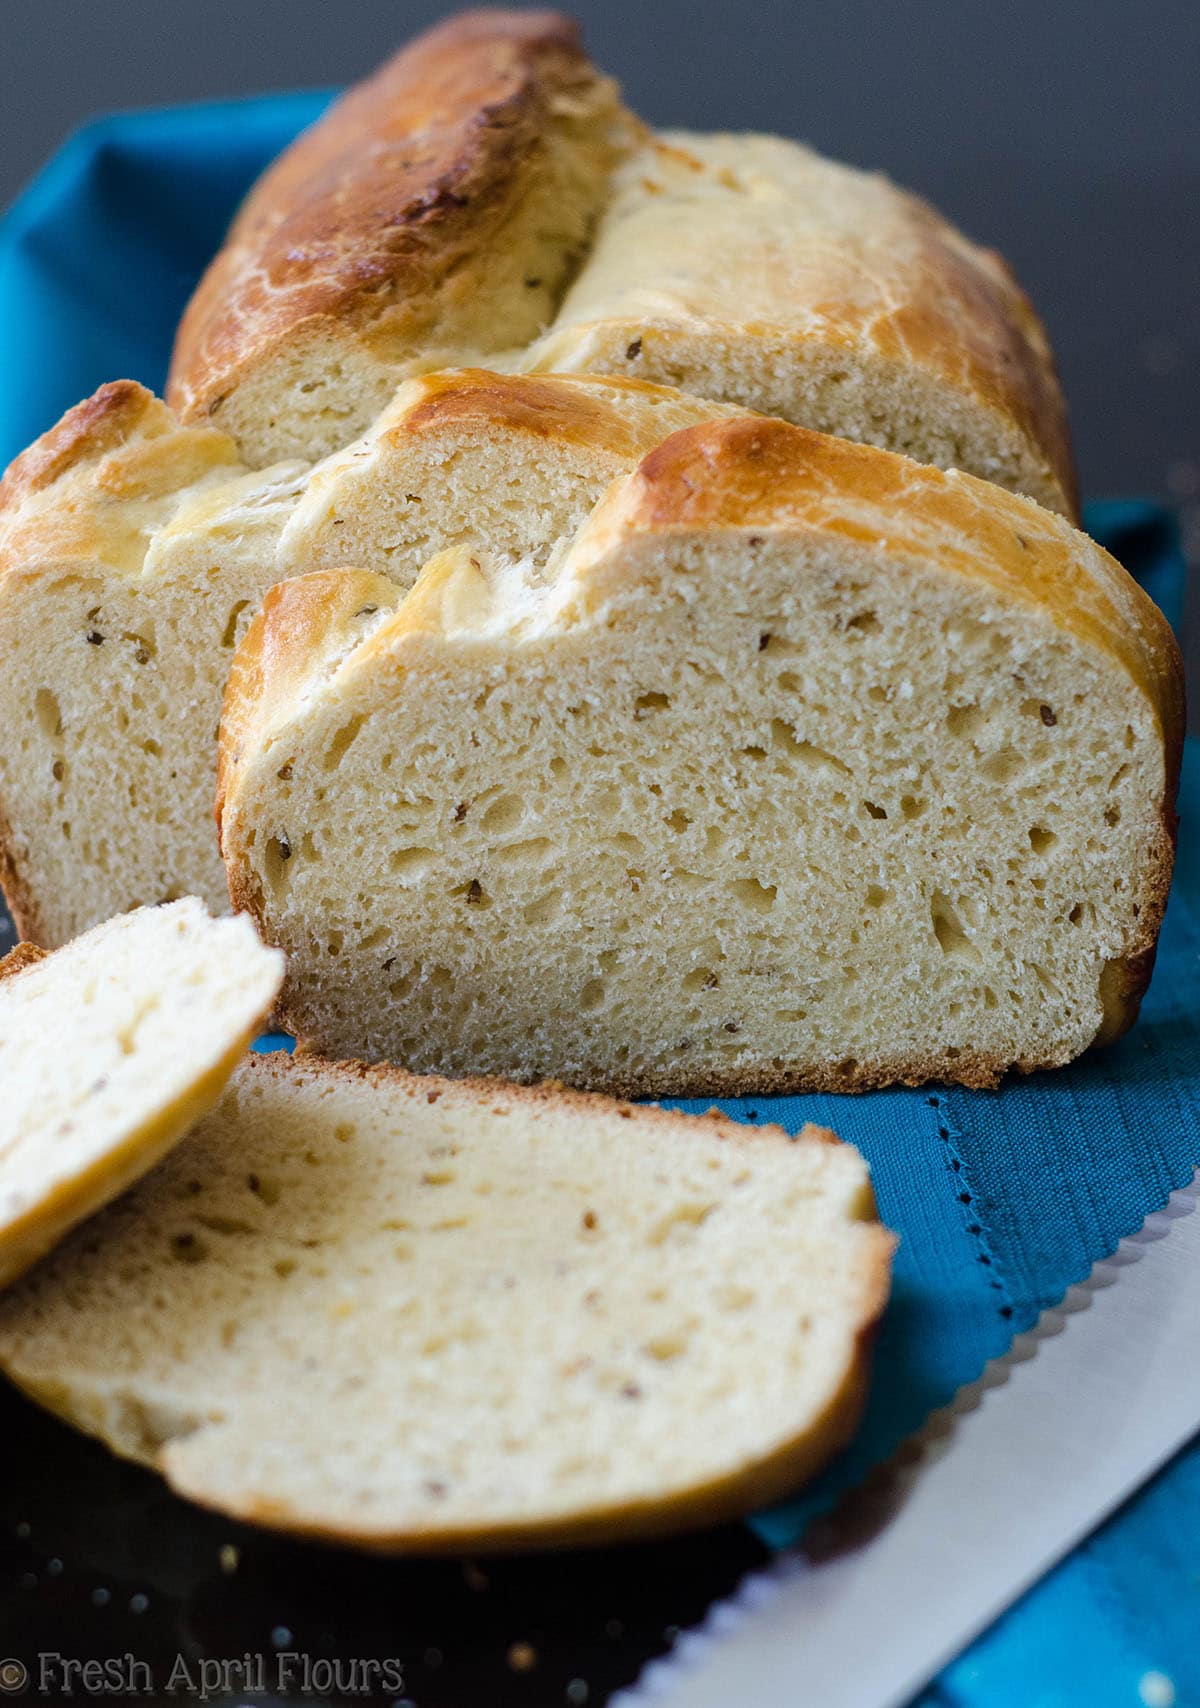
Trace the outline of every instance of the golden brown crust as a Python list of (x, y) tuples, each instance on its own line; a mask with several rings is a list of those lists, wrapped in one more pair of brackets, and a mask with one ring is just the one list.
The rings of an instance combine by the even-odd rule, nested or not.
[[(315, 1523), (278, 1501), (262, 1498), (232, 1505), (207, 1499), (205, 1488), (173, 1476), (170, 1446), (163, 1451), (160, 1468), (170, 1483), (190, 1499), (271, 1529), (384, 1553), (444, 1554), (566, 1548), (669, 1534), (733, 1519), (788, 1495), (820, 1469), (854, 1435), (866, 1403), (873, 1341), (889, 1295), (896, 1237), (879, 1225), (869, 1183), (855, 1209), (864, 1226), (858, 1322), (842, 1379), (819, 1417), (760, 1461), (664, 1500), (648, 1499), (617, 1504), (566, 1520), (556, 1519), (385, 1532)], [(515, 1106), (556, 1104), (594, 1114), (608, 1110), (672, 1132), (684, 1143), (697, 1131), (736, 1143), (843, 1144), (834, 1133), (808, 1123), (795, 1137), (775, 1125), (759, 1127), (734, 1122), (716, 1112), (699, 1118), (674, 1111), (614, 1104), (611, 1098), (566, 1089), (553, 1082), (524, 1088), (494, 1078), (457, 1080), (411, 1074), (394, 1066), (332, 1061), (315, 1055), (286, 1056), (256, 1058), (251, 1069), (280, 1079), (311, 1068), (323, 1075), (404, 1089), (435, 1098), (461, 1095), (495, 1097)]]
[(176, 425), (165, 406), (140, 384), (130, 380), (118, 380), (101, 386), (94, 394), (68, 411), (60, 420), (13, 461), (0, 482), (0, 513), (11, 512), (25, 499), (57, 482), (83, 459), (94, 459), (124, 444), (134, 433), (148, 429), (169, 430)]
[(671, 388), (621, 376), (503, 374), (480, 369), (450, 369), (425, 375), (411, 382), (411, 403), (380, 435), (381, 444), (401, 448), (409, 438), (450, 426), (482, 427), (499, 433), (522, 433), (559, 444), (575, 445), (626, 460), (643, 456), (663, 435), (655, 429), (655, 417), (665, 411), (678, 415), (693, 405), (697, 414), (720, 416), (731, 413), (729, 406), (705, 403)]
[(293, 337), (326, 329), (366, 335), (377, 349), (402, 346), (452, 272), (478, 255), (506, 218), (555, 107), (564, 108), (597, 83), (572, 20), (555, 12), (480, 10), (461, 13), (416, 39), (339, 102), (279, 158), (255, 187), (183, 316), (176, 342), (167, 395), (185, 421), (210, 416), (248, 371)]
[(16, 946), (0, 960), (0, 981), (12, 978), (46, 958), (48, 952), (31, 943), (23, 943)]

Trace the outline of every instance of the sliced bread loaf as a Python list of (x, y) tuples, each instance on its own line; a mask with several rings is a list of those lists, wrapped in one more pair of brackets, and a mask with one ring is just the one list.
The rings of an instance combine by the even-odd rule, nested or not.
[(410, 587), (433, 548), (464, 539), (490, 559), (539, 555), (578, 526), (613, 478), (677, 428), (731, 411), (663, 388), (617, 379), (500, 376), (468, 371), (427, 376), (406, 386), (367, 439), (310, 472), (298, 462), (251, 474), (238, 460), (232, 440), (210, 429), (181, 428), (167, 408), (134, 382), (115, 382), (76, 408), (14, 464), (0, 489), (0, 879), (22, 934), (50, 948), (128, 907), (196, 893), (215, 911), (227, 907), (227, 891), (212, 821), (218, 721), (229, 661), (268, 588), (281, 579), (329, 564), (354, 562)]
[(1130, 1025), (1149, 972), (1171, 873), (1181, 724), (1181, 662), (1165, 619), (1116, 562), (1057, 516), (982, 482), (776, 422), (742, 416), (678, 432), (613, 487), (546, 580), (487, 568), (463, 549), (436, 558), (406, 599), (378, 576), (318, 573), (275, 588), (234, 661), (223, 720), (218, 810), (232, 893), (289, 956), (283, 1009), (293, 1030), (329, 1053), (657, 1095), (865, 1086), (938, 1077), (984, 1086), (1007, 1069), (1056, 1065)]
[(244, 1520), (379, 1549), (460, 1550), (582, 1542), (689, 1526), (740, 1512), (784, 1493), (819, 1466), (853, 1429), (863, 1400), (869, 1339), (887, 1295), (891, 1238), (877, 1225), (866, 1167), (855, 1151), (812, 1126), (793, 1141), (784, 1132), (482, 1082), (454, 1083), (279, 1055), (246, 1060), (213, 1113), (149, 1176), (0, 1302), (0, 1367), (30, 1394), (123, 1454), (157, 1467), (180, 1494)]
[(0, 963), (0, 1283), (6, 1285), (53, 1246), (66, 1231), (121, 1192), (149, 1168), (217, 1101), (234, 1067), (268, 1014), (282, 982), (282, 956), (263, 947), (246, 918), (212, 920), (198, 901), (192, 898), (158, 909), (143, 909), (113, 920), (50, 956), (30, 945), (20, 946)]
[(792, 141), (763, 135), (701, 135), (681, 132), (650, 140), (623, 165), (588, 257), (547, 334), (519, 359), (527, 369), (624, 373), (741, 404), (829, 433), (899, 451), (940, 467), (960, 467), (1073, 516), (1078, 506), (1065, 409), (1046, 332), (999, 256), (974, 246), (927, 205), (883, 179), (831, 161)]

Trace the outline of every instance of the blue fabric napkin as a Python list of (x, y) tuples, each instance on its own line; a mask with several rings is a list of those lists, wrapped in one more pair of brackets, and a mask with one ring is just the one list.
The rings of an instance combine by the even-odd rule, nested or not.
[[(795, 1541), (808, 1521), (965, 1383), (1192, 1174), (1200, 1155), (1200, 761), (1190, 742), (1184, 777), (1180, 857), (1155, 977), (1137, 1029), (1120, 1044), (1060, 1072), (1009, 1082), (993, 1093), (934, 1089), (737, 1101), (723, 1106), (741, 1121), (827, 1124), (861, 1148), (871, 1162), (882, 1216), (901, 1236), (892, 1302), (880, 1336), (872, 1397), (861, 1437), (813, 1490), (753, 1521), (760, 1535), (775, 1547)], [(0, 464), (104, 380), (129, 375), (161, 390), (177, 316), (243, 192), (266, 161), (321, 110), (329, 95), (314, 93), (131, 115), (101, 121), (75, 136), (13, 207), (0, 228)], [(992, 1704), (1135, 1704), (1142, 1675), (1192, 1665), (1200, 1559), (1200, 1457), (1190, 1453), (943, 1675), (924, 1701), (987, 1708)], [(1171, 519), (1149, 505), (1093, 506), (1088, 523), (1178, 621), (1184, 571)]]

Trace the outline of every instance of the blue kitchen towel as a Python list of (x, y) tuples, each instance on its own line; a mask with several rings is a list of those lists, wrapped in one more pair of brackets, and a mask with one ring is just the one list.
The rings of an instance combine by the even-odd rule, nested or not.
[[(880, 1335), (873, 1393), (863, 1434), (813, 1491), (756, 1519), (759, 1535), (776, 1546), (795, 1540), (807, 1520), (964, 1384), (1191, 1174), (1200, 1152), (1200, 760), (1193, 741), (1185, 765), (1179, 864), (1153, 982), (1138, 1028), (1120, 1044), (1058, 1073), (1013, 1080), (994, 1092), (928, 1089), (726, 1103), (739, 1120), (829, 1124), (870, 1158), (882, 1216), (901, 1236), (892, 1302)], [(329, 98), (314, 93), (107, 118), (74, 137), (12, 208), (0, 228), (0, 463), (104, 380), (127, 375), (161, 390), (174, 322), (252, 176)], [(1185, 573), (1170, 518), (1150, 505), (1126, 504), (1094, 507), (1089, 523), (1177, 621)], [(1109, 1535), (1131, 1536), (1116, 1553), (1139, 1546), (1120, 1519), (1035, 1593), (1087, 1601), (1087, 1562)], [(969, 1680), (950, 1668), (930, 1702), (1040, 1701), (1031, 1689), (973, 1695)], [(1018, 1610), (957, 1665), (989, 1666), (1000, 1681), (1011, 1658), (1004, 1633), (1023, 1617)], [(1187, 1459), (1167, 1476), (1191, 1475), (1192, 1514), (1200, 1501), (1200, 1474)], [(1160, 1596), (1141, 1598), (1139, 1617), (1154, 1618)], [(1107, 1696), (1062, 1695), (1101, 1708)], [(1142, 1651), (1122, 1650), (1131, 1665)]]

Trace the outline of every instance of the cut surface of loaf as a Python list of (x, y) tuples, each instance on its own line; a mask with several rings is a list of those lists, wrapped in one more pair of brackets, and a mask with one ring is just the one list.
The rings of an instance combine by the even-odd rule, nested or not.
[(208, 420), (233, 434), (252, 467), (295, 456), (316, 460), (355, 439), (388, 402), (407, 366), (524, 345), (545, 326), (585, 246), (615, 163), (635, 129), (613, 85), (589, 64), (572, 21), (554, 12), (481, 10), (462, 13), (420, 36), (342, 100), (283, 154), (256, 185), (187, 309), (177, 337), (167, 397), (185, 420)]
[(316, 466), (281, 540), (278, 555), (279, 578), (351, 565), (385, 573), (401, 587), (410, 587), (427, 561), (445, 548), (462, 545), (498, 563), (532, 557), (543, 563), (551, 550), (576, 531), (613, 479), (629, 470), (674, 430), (736, 411), (672, 389), (618, 377), (499, 374), (475, 368), (431, 373), (407, 382), (364, 438)]
[(0, 490), (0, 876), (22, 934), (50, 948), (126, 908), (190, 893), (222, 912), (229, 901), (212, 819), (218, 721), (230, 659), (270, 585), (324, 565), (354, 562), (409, 587), (433, 551), (465, 540), (491, 561), (540, 556), (577, 528), (611, 481), (674, 430), (730, 410), (638, 381), (585, 377), (500, 376), (470, 370), (430, 375), (407, 384), (367, 438), (310, 471), (300, 462), (249, 473), (223, 433), (179, 426), (167, 408), (134, 382), (115, 382), (79, 406), (17, 461)]
[(192, 898), (158, 909), (142, 909), (109, 922), (52, 955), (22, 944), (0, 964), (0, 1285), (7, 1285), (77, 1224), (147, 1171), (213, 1104), (269, 1010), (282, 982), (282, 957), (261, 945), (249, 920), (210, 918), (199, 901)]
[(624, 373), (734, 402), (829, 433), (898, 451), (939, 467), (960, 467), (1072, 516), (1078, 508), (1065, 409), (1045, 331), (1001, 258), (972, 244), (922, 201), (877, 176), (828, 160), (795, 142), (772, 136), (678, 133), (651, 139), (622, 166), (591, 251), (548, 332), (521, 360), (537, 370)]
[(857, 1087), (934, 1078), (992, 1085), (1006, 1068), (1057, 1065), (1130, 1025), (1149, 972), (1171, 872), (1181, 721), (1180, 657), (1164, 618), (1113, 559), (1059, 518), (982, 482), (778, 423), (742, 416), (678, 432), (612, 489), (544, 581), (511, 567), (492, 574), (462, 549), (437, 558), (405, 600), (382, 577), (317, 574), (275, 588), (234, 661), (223, 717), (218, 808), (231, 892), (289, 957), (283, 1008), (292, 1029), (324, 1050), (455, 1072), (480, 1070), (650, 1095)]
[(48, 947), (60, 946), (91, 926), (133, 906), (196, 893), (215, 911), (227, 910), (228, 898), (211, 818), (215, 737), (229, 660), (275, 575), (275, 544), (302, 484), (304, 465), (292, 464), (250, 475), (228, 437), (209, 428), (181, 428), (165, 405), (136, 383), (119, 380), (79, 405), (12, 466), (0, 489), (0, 880), (22, 935)]
[(26, 1391), (123, 1454), (157, 1467), (181, 1494), (243, 1520), (380, 1549), (432, 1551), (582, 1542), (688, 1526), (743, 1511), (790, 1490), (848, 1437), (862, 1405), (869, 1337), (887, 1296), (891, 1239), (877, 1224), (866, 1167), (855, 1151), (812, 1126), (791, 1140), (783, 1132), (484, 1082), (451, 1083), (300, 1058), (248, 1058), (216, 1109), (154, 1173), (0, 1302), (0, 1367)]

